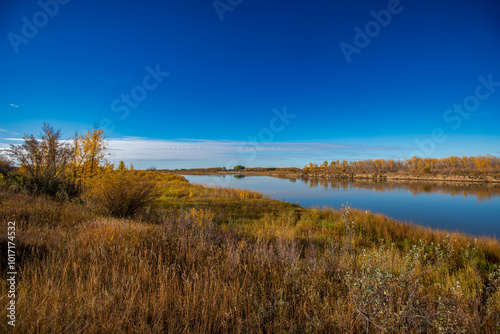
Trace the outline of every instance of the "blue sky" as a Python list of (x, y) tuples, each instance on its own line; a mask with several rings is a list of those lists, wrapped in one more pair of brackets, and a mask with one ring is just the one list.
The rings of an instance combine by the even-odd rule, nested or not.
[(244, 165), (249, 166), (303, 166), (307, 163), (341, 159), (406, 158), (412, 155), (431, 156), (500, 154), (500, 2), (492, 0), (437, 1), (424, 0), (380, 1), (295, 1), (231, 0), (203, 1), (183, 0), (149, 1), (42, 0), (38, 1), (3, 1), (0, 7), (0, 115), (0, 150), (18, 142), (24, 132), (38, 134), (43, 122), (49, 122), (69, 137), (78, 129), (81, 133), (99, 123), (110, 140), (113, 161), (123, 160), (139, 167), (180, 168)]

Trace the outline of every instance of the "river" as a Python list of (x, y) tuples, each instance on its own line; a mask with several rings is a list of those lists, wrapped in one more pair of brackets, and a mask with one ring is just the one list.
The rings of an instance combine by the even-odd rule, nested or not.
[(360, 181), (340, 181), (322, 182), (306, 180), (292, 180), (261, 176), (209, 175), (184, 175), (189, 182), (205, 185), (213, 185), (251, 190), (260, 192), (273, 198), (293, 203), (297, 203), (304, 207), (321, 207), (326, 206), (338, 209), (344, 203), (349, 202), (351, 207), (384, 214), (395, 219), (421, 225), (478, 235), (483, 235), (500, 237), (500, 185), (467, 183), (388, 182)]

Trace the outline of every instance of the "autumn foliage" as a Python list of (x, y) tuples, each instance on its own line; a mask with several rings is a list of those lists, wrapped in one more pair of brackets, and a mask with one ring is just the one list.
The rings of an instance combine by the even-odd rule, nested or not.
[[(137, 171), (121, 162), (117, 168), (106, 163), (101, 132), (89, 131), (85, 136), (75, 136), (71, 145), (55, 139), (61, 135), (47, 127), (50, 136), (40, 139), (28, 136), (26, 146), (17, 147), (19, 172), (8, 174), (29, 180), (53, 180), (79, 189), (81, 200), (64, 201), (50, 196), (35, 196), (24, 191), (13, 191), (8, 182), (0, 181), (0, 221), (16, 221), (17, 290), (18, 320), (13, 333), (367, 333), (498, 333), (500, 320), (500, 245), (495, 238), (477, 237), (398, 222), (382, 215), (359, 210), (302, 208), (297, 205), (268, 199), (261, 194), (245, 190), (190, 184), (183, 176), (155, 171)], [(397, 173), (401, 165), (390, 166), (388, 161), (372, 161), (363, 167), (371, 171), (392, 168)], [(404, 167), (422, 173), (422, 167), (434, 172), (440, 166), (416, 160)], [(312, 170), (326, 171), (351, 167), (349, 161), (322, 167), (313, 166)], [(0, 245), (7, 250), (7, 230), (0, 234)], [(128, 218), (137, 213), (133, 220), (103, 217), (94, 213)], [(5, 321), (0, 323), (0, 332), (12, 331)], [(0, 257), (0, 267), (7, 273), (6, 257)], [(0, 294), (6, 296), (10, 285), (2, 284)], [(380, 190), (377, 183), (358, 185)], [(0, 317), (6, 318), (8, 309), (1, 307)], [(494, 159), (482, 167), (489, 169)]]
[(92, 131), (87, 131), (85, 135), (80, 135), (76, 134), (72, 139), (72, 158), (67, 173), (67, 178), (74, 188), (80, 193), (85, 182), (100, 172), (104, 171), (106, 166), (105, 163), (107, 144), (103, 135), (103, 130), (95, 129)]
[(354, 161), (338, 160), (329, 162), (325, 160), (321, 165), (311, 163), (303, 169), (307, 172), (322, 171), (334, 173), (431, 173), (454, 174), (485, 173), (500, 173), (500, 158), (490, 155), (476, 157), (466, 156), (459, 157), (453, 156), (439, 159), (435, 158), (423, 158), (415, 156), (411, 158), (402, 160), (381, 159)]
[(61, 130), (56, 130), (48, 124), (44, 124), (40, 138), (30, 135), (24, 135), (24, 145), (11, 145), (10, 154), (19, 165), (18, 175), (11, 178), (12, 186), (24, 189), (35, 194), (57, 195), (58, 198), (79, 197), (97, 212), (118, 217), (125, 217), (133, 215), (158, 197), (155, 178), (152, 172), (147, 173), (134, 171), (132, 165), (128, 169), (122, 161), (116, 171), (113, 166), (106, 161), (107, 150), (107, 144), (102, 130), (97, 128), (82, 135), (75, 134), (70, 140), (62, 140)]
[(117, 217), (125, 217), (132, 216), (147, 205), (156, 200), (160, 195), (156, 189), (156, 182), (150, 179), (144, 174), (126, 169), (112, 170), (101, 173), (87, 181), (84, 192), (83, 197), (90, 207), (101, 213)]
[[(34, 196), (0, 186), (0, 221), (15, 221), (20, 234), (16, 235), (17, 267), (19, 274), (16, 318), (21, 319), (12, 330), (5, 321), (0, 322), (0, 332), (27, 333), (374, 333), (497, 333), (500, 320), (500, 247), (497, 239), (479, 238), (396, 222), (387, 217), (358, 210), (306, 209), (287, 203), (262, 199), (238, 199), (236, 188), (220, 194), (221, 188), (213, 188), (203, 192), (200, 186), (191, 185), (180, 177), (170, 174), (127, 171), (144, 179), (159, 182), (166, 196), (156, 221), (96, 217), (76, 201), (58, 201), (45, 196)], [(174, 189), (193, 191), (193, 196), (175, 196)], [(5, 230), (0, 236), (0, 245), (7, 249), (7, 234)], [(9, 284), (1, 284), (0, 295), (7, 296)], [(5, 319), (8, 307), (1, 307), (0, 316)], [(6, 268), (6, 257), (1, 257), (0, 268)]]
[(18, 162), (20, 166), (19, 171), (22, 177), (18, 179), (23, 187), (34, 193), (42, 193), (55, 194), (64, 186), (64, 176), (71, 158), (72, 152), (71, 148), (61, 140), (61, 130), (55, 130), (47, 124), (44, 124), (40, 140), (33, 135), (24, 135), (24, 144), (16, 146), (12, 145), (10, 151), (11, 156)]
[(19, 165), (19, 176), (15, 179), (18, 186), (36, 194), (62, 195), (73, 197), (80, 194), (84, 180), (94, 176), (99, 170), (104, 161), (106, 146), (102, 130), (95, 129), (84, 136), (75, 135), (72, 143), (62, 139), (61, 130), (56, 130), (45, 122), (39, 139), (32, 135), (24, 134), (24, 143), (20, 145), (12, 145), (9, 151), (10, 155)]

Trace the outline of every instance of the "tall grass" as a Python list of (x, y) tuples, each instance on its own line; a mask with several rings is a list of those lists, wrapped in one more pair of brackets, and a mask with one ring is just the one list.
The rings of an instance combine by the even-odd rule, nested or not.
[[(381, 216), (354, 210), (304, 209), (288, 204), (264, 199), (232, 198), (233, 206), (225, 206), (227, 195), (238, 190), (225, 190), (217, 197), (217, 190), (203, 190), (176, 179), (163, 194), (178, 206), (158, 206), (152, 224), (146, 214), (140, 220), (93, 217), (80, 205), (1, 190), (0, 196), (3, 221), (15, 219), (18, 223), (17, 238), (19, 283), (16, 333), (36, 332), (45, 333), (200, 333), (282, 333), (382, 332), (423, 333), (494, 332), (500, 330), (500, 272), (498, 268), (500, 247), (495, 239), (477, 238), (407, 225)], [(6, 320), (7, 284), (0, 288), (2, 306), (0, 317)], [(193, 192), (192, 196), (172, 197), (176, 190), (183, 187)], [(234, 213), (244, 207), (256, 214), (237, 218)], [(2, 320), (0, 326), (2, 333), (12, 329)], [(6, 259), (2, 256), (0, 263), (5, 276)], [(4, 226), (0, 242), (6, 243)]]
[(24, 224), (34, 225), (47, 227), (64, 226), (72, 226), (91, 219), (93, 215), (78, 203), (74, 202), (55, 200), (45, 195), (34, 196), (24, 192), (11, 191), (7, 186), (0, 183), (0, 219), (2, 222), (15, 221)]

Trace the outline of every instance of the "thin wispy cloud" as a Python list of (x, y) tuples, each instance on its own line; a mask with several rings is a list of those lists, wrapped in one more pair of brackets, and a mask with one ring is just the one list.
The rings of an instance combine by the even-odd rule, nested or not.
[[(4, 154), (8, 153), (6, 152), (10, 147), (11, 144), (15, 144), (16, 145), (20, 144), (22, 143), (20, 142), (25, 140), (22, 138), (0, 138), (0, 154)], [(0, 132), (12, 132), (8, 130), (2, 131), (5, 129), (0, 129)]]
[(10, 150), (10, 145), (6, 143), (0, 143), (0, 155), (7, 155), (8, 153), (9, 148)]
[(11, 103), (10, 106), (16, 108), (20, 107), (19, 106), (19, 105)]
[(157, 140), (133, 137), (109, 140), (110, 148), (113, 153), (111, 160), (116, 161), (135, 161), (139, 162), (152, 161), (184, 161), (188, 162), (203, 161), (226, 161), (231, 160), (252, 162), (257, 161), (296, 158), (309, 158), (321, 155), (362, 155), (372, 151), (387, 151), (402, 150), (406, 148), (395, 146), (376, 146), (321, 143), (292, 143), (288, 142), (256, 143), (241, 141), (219, 140), (197, 140), (193, 139), (175, 140)]
[(0, 138), (1, 140), (8, 141), (8, 142), (10, 141), (14, 142), (23, 141), (25, 140), (22, 138)]

